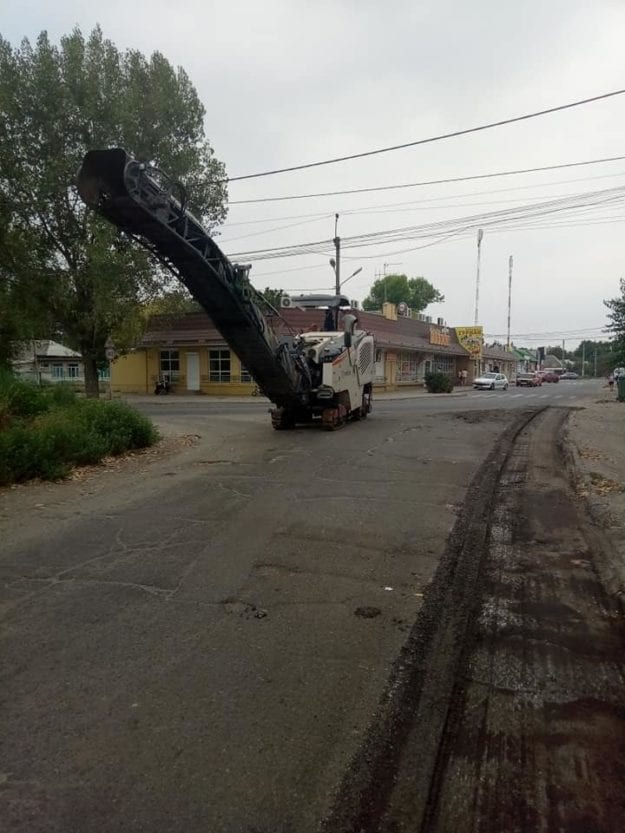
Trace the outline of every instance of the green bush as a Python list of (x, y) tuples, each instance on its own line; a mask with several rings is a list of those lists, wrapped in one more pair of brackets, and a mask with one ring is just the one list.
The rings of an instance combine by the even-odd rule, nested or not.
[(49, 410), (50, 403), (44, 390), (31, 382), (22, 380), (7, 372), (3, 372), (0, 376), (0, 403), (2, 403), (3, 409), (9, 416), (19, 418), (30, 418)]
[(451, 393), (453, 390), (453, 379), (448, 375), (441, 372), (432, 372), (425, 375), (425, 383), (427, 390), (431, 393)]
[(68, 406), (74, 404), (78, 398), (75, 389), (68, 384), (64, 383), (56, 383), (45, 388), (44, 389), (46, 397), (52, 406)]
[(72, 466), (97, 463), (106, 456), (120, 454), (127, 450), (146, 447), (158, 440), (158, 433), (148, 419), (124, 404), (92, 400), (81, 400), (64, 392), (58, 398), (69, 403), (62, 407), (52, 396), (49, 401), (49, 411), (41, 413), (27, 421), (23, 419), (15, 422), (0, 432), (0, 486), (37, 477), (53, 480), (65, 476)]
[(125, 404), (117, 402), (108, 402), (97, 400), (82, 400), (77, 411), (77, 417), (94, 432), (107, 440), (108, 446), (107, 453), (115, 455), (129, 449), (136, 449), (151, 446), (158, 438), (158, 434), (150, 421), (145, 417)]

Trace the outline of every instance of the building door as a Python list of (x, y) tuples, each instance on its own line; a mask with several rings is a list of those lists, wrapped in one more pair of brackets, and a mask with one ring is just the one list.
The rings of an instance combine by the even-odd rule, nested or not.
[(382, 349), (376, 349), (375, 360), (375, 380), (381, 382), (385, 381), (385, 360), (384, 353)]
[(200, 391), (200, 375), (199, 354), (195, 352), (186, 352), (186, 359), (187, 390), (194, 391)]

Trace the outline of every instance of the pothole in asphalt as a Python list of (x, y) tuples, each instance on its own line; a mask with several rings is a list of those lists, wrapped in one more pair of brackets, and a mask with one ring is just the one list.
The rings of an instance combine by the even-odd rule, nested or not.
[(381, 615), (381, 609), (376, 607), (368, 606), (362, 606), (354, 609), (354, 615), (363, 618), (368, 619), (372, 619), (377, 617)]

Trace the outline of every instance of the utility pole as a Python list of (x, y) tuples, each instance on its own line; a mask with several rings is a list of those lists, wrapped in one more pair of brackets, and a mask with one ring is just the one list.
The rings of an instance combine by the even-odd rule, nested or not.
[(481, 253), (481, 244), (483, 236), (483, 230), (479, 229), (477, 233), (477, 257), (476, 280), (475, 301), (474, 324), (476, 327), (478, 324), (479, 294), (480, 273)]
[(335, 283), (336, 295), (340, 295), (340, 238), (337, 231), (339, 215), (337, 212), (335, 215), (335, 235), (333, 241), (335, 248)]
[[(586, 345), (585, 341), (583, 342), (582, 343), (582, 361), (581, 376), (584, 377), (585, 375), (585, 353)], [(563, 358), (564, 360), (564, 355)]]
[(597, 349), (595, 346), (594, 355), (594, 376), (596, 379), (597, 375)]
[(507, 328), (507, 350), (510, 351), (511, 345), (510, 337), (511, 321), (511, 297), (512, 277), (513, 257), (511, 254), (509, 257), (508, 294), (508, 305)]

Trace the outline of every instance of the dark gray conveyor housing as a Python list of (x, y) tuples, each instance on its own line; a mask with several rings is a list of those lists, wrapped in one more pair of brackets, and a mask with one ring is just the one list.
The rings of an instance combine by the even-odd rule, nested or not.
[(123, 149), (91, 150), (85, 156), (78, 174), (78, 191), (85, 203), (154, 253), (157, 258), (178, 277), (210, 317), (225, 340), (266, 396), (279, 407), (293, 409), (307, 404), (311, 378), (305, 363), (285, 342), (280, 342), (256, 301), (257, 295), (248, 278), (249, 267), (232, 264), (197, 220), (185, 207), (185, 195), (181, 186), (163, 180), (143, 164), (129, 157)]

